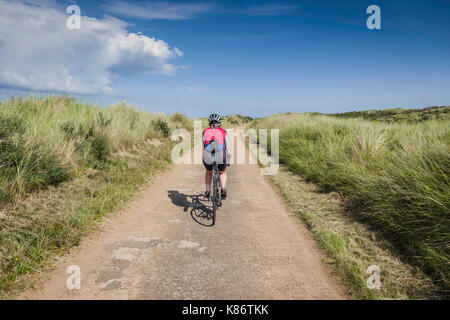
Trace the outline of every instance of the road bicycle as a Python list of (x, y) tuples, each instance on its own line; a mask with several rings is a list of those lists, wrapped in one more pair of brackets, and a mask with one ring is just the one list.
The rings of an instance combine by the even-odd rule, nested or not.
[(216, 152), (223, 152), (220, 147), (216, 140), (212, 140), (209, 145), (208, 150), (213, 156), (212, 157), (213, 161), (212, 166), (213, 173), (212, 178), (212, 191), (210, 196), (210, 200), (212, 203), (213, 210), (212, 215), (212, 225), (215, 225), (217, 211), (222, 205), (221, 189), (220, 182), (220, 174), (217, 161), (216, 160), (216, 156), (217, 156)]
[(222, 202), (220, 186), (220, 178), (219, 180), (220, 175), (217, 163), (215, 160), (212, 166), (213, 171), (212, 182), (212, 190), (211, 199), (213, 208), (212, 223), (214, 226), (216, 219), (216, 214), (218, 209), (222, 206)]

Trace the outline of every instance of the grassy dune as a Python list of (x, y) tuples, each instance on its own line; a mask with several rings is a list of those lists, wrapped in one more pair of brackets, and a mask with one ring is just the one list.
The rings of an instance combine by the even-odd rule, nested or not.
[(353, 217), (382, 232), (383, 236), (391, 242), (406, 260), (422, 268), (445, 291), (449, 291), (450, 263), (450, 187), (450, 129), (449, 122), (445, 120), (432, 120), (416, 123), (404, 122), (388, 123), (369, 121), (358, 119), (342, 119), (321, 115), (285, 114), (254, 120), (249, 126), (255, 128), (280, 128), (280, 161), (290, 170), (316, 183), (325, 191), (336, 191), (345, 201), (346, 207)]
[(439, 107), (431, 107), (420, 109), (404, 109), (400, 108), (380, 110), (372, 110), (351, 112), (334, 114), (333, 116), (341, 118), (360, 118), (368, 120), (372, 120), (389, 122), (402, 121), (415, 122), (429, 120), (450, 120), (450, 106), (443, 106)]
[(35, 272), (46, 268), (48, 261), (55, 254), (76, 244), (87, 231), (102, 215), (115, 209), (146, 183), (152, 174), (165, 168), (170, 162), (171, 141), (170, 132), (177, 127), (192, 128), (192, 122), (181, 114), (175, 114), (171, 116), (139, 112), (123, 104), (104, 109), (80, 103), (69, 97), (52, 96), (47, 98), (14, 99), (0, 102), (0, 296), (27, 285)]

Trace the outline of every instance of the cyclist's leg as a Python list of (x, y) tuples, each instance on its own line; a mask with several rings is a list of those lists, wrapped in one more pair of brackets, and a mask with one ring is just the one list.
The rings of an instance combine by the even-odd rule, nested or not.
[(208, 197), (209, 197), (211, 188), (211, 183), (213, 171), (212, 170), (212, 166), (207, 164), (203, 161), (204, 166), (206, 170), (205, 173), (205, 196)]
[(219, 175), (221, 190), (221, 197), (226, 200), (227, 194), (226, 186), (227, 180), (226, 166), (223, 167), (225, 168), (219, 168), (219, 172), (220, 176)]
[(211, 191), (211, 182), (213, 171), (211, 170), (206, 170), (205, 173), (205, 197), (208, 198), (210, 197)]
[(222, 171), (220, 171), (220, 185), (222, 188), (226, 188), (227, 178), (227, 176), (226, 169)]
[(220, 178), (221, 192), (221, 196), (224, 200), (227, 196), (226, 186), (227, 180), (227, 175), (226, 171), (227, 165), (227, 153), (226, 149), (223, 153), (222, 151), (222, 161), (220, 165), (218, 167), (220, 174)]
[(213, 171), (211, 170), (206, 170), (205, 175), (205, 183), (206, 191), (210, 191), (211, 189), (211, 182)]

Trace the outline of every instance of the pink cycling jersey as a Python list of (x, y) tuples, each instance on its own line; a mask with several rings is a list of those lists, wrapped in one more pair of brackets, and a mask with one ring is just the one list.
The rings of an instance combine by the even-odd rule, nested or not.
[(227, 134), (225, 130), (219, 127), (214, 128), (210, 127), (203, 132), (203, 141), (204, 147), (208, 145), (212, 140), (216, 140), (218, 143), (223, 145), (226, 150), (227, 144)]

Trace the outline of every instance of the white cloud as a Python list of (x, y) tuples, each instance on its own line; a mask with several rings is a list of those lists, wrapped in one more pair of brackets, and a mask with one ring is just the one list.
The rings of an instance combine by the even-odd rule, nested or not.
[(130, 18), (141, 19), (180, 20), (197, 18), (200, 14), (211, 13), (233, 14), (257, 16), (287, 15), (295, 13), (299, 5), (293, 5), (278, 3), (268, 3), (257, 5), (238, 7), (237, 8), (229, 7), (220, 3), (216, 4), (203, 2), (181, 3), (177, 2), (159, 1), (150, 2), (132, 3), (128, 1), (118, 0), (114, 0), (102, 6), (107, 11), (113, 14)]
[(62, 91), (86, 94), (111, 91), (111, 80), (119, 75), (137, 72), (147, 72), (172, 75), (178, 67), (169, 63), (169, 59), (184, 55), (179, 49), (170, 47), (165, 41), (138, 34), (126, 32), (127, 22), (111, 17), (99, 19), (81, 16), (81, 30), (70, 30), (66, 28), (66, 20), (69, 16), (62, 7), (50, 6), (32, 5), (30, 1), (0, 1), (0, 85), (39, 91)]
[(206, 92), (206, 87), (204, 86), (186, 86), (184, 87), (179, 88), (180, 93), (181, 92), (194, 93), (202, 93)]
[(208, 3), (171, 3), (163, 1), (155, 2), (149, 2), (140, 4), (136, 4), (120, 0), (116, 0), (104, 5), (105, 9), (111, 13), (123, 16), (144, 19), (159, 19), (174, 20), (191, 19), (202, 13), (208, 12), (212, 11), (215, 5)]
[(247, 7), (237, 11), (241, 14), (251, 15), (256, 16), (267, 16), (286, 15), (291, 14), (295, 12), (299, 6), (297, 5), (272, 4), (265, 4), (263, 5), (259, 5)]

